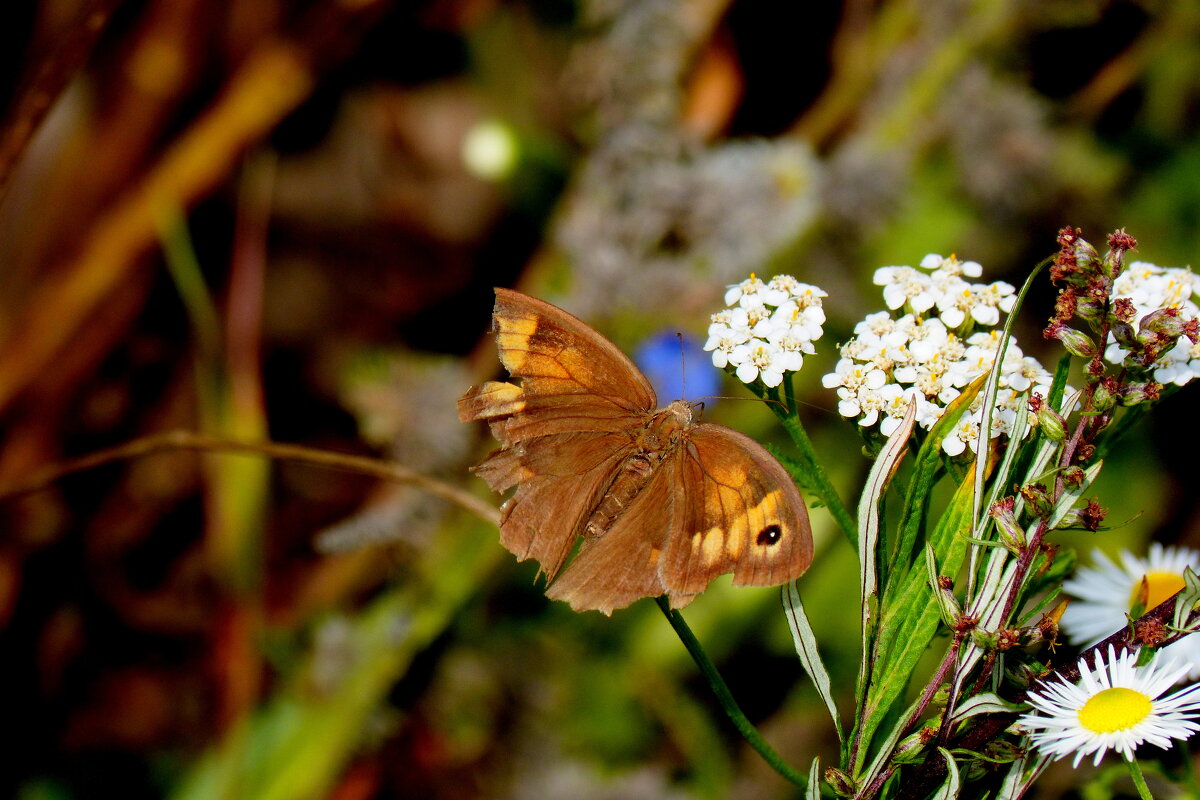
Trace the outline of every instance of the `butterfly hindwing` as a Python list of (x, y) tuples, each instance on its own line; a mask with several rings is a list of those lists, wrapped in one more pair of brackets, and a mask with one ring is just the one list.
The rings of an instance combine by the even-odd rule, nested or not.
[(604, 534), (584, 543), (579, 554), (547, 589), (547, 596), (568, 602), (575, 610), (598, 610), (607, 614), (640, 598), (662, 595), (666, 590), (660, 577), (658, 565), (667, 531), (665, 512), (671, 502), (673, 488), (669, 474), (661, 472), (654, 474), (626, 511)]
[(617, 433), (588, 432), (545, 436), (521, 442), (494, 452), (474, 469), (495, 491), (505, 491), (515, 485), (518, 491), (503, 505), (500, 529), (502, 544), (520, 560), (536, 559), (549, 580), (553, 580), (573, 548), (591, 512), (598, 504), (629, 449), (628, 438)]
[(772, 586), (794, 579), (806, 570), (812, 559), (811, 530), (803, 501), (788, 472), (760, 445), (749, 437), (723, 426), (702, 423), (691, 430), (683, 447), (671, 455), (663, 466), (675, 472), (672, 481), (679, 491), (671, 497), (670, 528), (660, 565), (663, 583), (676, 605), (683, 605), (718, 575), (732, 571), (735, 585)]

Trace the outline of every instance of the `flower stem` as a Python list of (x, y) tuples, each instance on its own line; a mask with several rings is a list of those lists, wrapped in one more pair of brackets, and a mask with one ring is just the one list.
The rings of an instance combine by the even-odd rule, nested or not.
[(724, 680), (679, 612), (670, 608), (667, 597), (657, 597), (656, 601), (665, 616), (706, 679), (719, 702), (740, 734), (759, 754), (764, 760), (784, 778), (802, 789), (807, 786), (807, 778), (786, 763), (774, 749), (762, 736), (741, 710)]
[(1134, 784), (1137, 789), (1139, 796), (1143, 800), (1153, 800), (1153, 796), (1150, 792), (1145, 781), (1144, 776), (1136, 758), (1124, 757), (1129, 768), (1130, 774)]
[(773, 404), (769, 404), (798, 449), (805, 464), (807, 475), (821, 501), (827, 508), (853, 548), (857, 551), (857, 535), (858, 525), (853, 515), (849, 512), (818, 461), (814, 448), (797, 414), (793, 411), (787, 412)]

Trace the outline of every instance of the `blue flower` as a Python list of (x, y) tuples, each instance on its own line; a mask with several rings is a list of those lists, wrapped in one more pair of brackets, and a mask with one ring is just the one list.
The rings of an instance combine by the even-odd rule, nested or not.
[(716, 394), (720, 386), (720, 374), (712, 365), (710, 357), (703, 349), (702, 342), (686, 333), (681, 336), (674, 329), (666, 329), (645, 339), (634, 351), (634, 360), (649, 380), (658, 396), (660, 403), (666, 403), (678, 399), (694, 399), (709, 398)]

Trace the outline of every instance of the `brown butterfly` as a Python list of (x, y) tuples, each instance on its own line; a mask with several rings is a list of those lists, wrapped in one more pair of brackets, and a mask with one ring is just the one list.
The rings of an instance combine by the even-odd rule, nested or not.
[[(685, 606), (717, 576), (733, 571), (735, 585), (773, 586), (798, 577), (812, 560), (811, 531), (804, 502), (786, 470), (757, 442), (725, 426), (694, 422), (693, 406), (680, 399), (661, 409), (647, 379), (616, 346), (574, 316), (550, 304), (512, 290), (497, 288), (493, 322), (501, 362), (520, 384), (490, 381), (468, 391), (457, 403), (462, 421), (486, 420), (502, 446), (473, 469), (496, 491), (518, 488), (502, 507), (501, 542), (520, 559), (536, 558), (549, 581), (548, 596), (568, 602), (576, 610), (595, 609), (607, 614), (640, 598), (667, 594), (673, 608)], [(564, 571), (563, 566), (580, 539), (580, 550)]]

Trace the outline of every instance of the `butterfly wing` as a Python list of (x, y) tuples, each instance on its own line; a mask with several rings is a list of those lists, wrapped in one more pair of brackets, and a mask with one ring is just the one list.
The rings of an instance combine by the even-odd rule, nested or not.
[(632, 448), (631, 432), (641, 428), (656, 405), (655, 393), (641, 372), (617, 347), (580, 320), (557, 307), (515, 291), (497, 288), (493, 324), (502, 365), (521, 383), (491, 381), (469, 390), (457, 404), (462, 421), (486, 420), (502, 447), (473, 469), (497, 492), (519, 487), (502, 509), (501, 542), (520, 559), (535, 558), (552, 581), (565, 562), (589, 517), (610, 486), (618, 468)]
[(461, 420), (488, 419), (494, 435), (504, 444), (543, 435), (581, 431), (619, 431), (644, 423), (644, 416), (656, 408), (657, 402), (653, 389), (639, 370), (617, 347), (580, 320), (557, 307), (515, 291), (497, 288), (493, 321), (501, 362), (520, 385), (491, 381), (469, 391), (458, 403)]
[(665, 459), (663, 469), (673, 471), (672, 481), (679, 493), (670, 497), (671, 521), (659, 563), (661, 581), (675, 608), (685, 605), (717, 576), (732, 571), (734, 585), (770, 586), (780, 584), (800, 576), (812, 561), (811, 529), (803, 500), (788, 472), (758, 442), (729, 428), (713, 424), (700, 424), (690, 430), (682, 447)]
[(602, 536), (586, 541), (581, 551), (546, 592), (549, 597), (569, 602), (575, 610), (595, 609), (607, 614), (642, 597), (667, 594), (674, 609), (685, 606), (717, 576), (732, 571), (735, 585), (775, 585), (799, 577), (812, 561), (811, 531), (804, 502), (786, 470), (759, 443), (729, 428), (703, 423), (689, 430), (683, 446), (666, 457), (628, 508)]
[(549, 435), (522, 441), (496, 451), (473, 469), (495, 490), (501, 493), (517, 485), (516, 493), (503, 505), (500, 528), (502, 544), (520, 560), (534, 557), (549, 580), (553, 580), (569, 555), (592, 511), (600, 502), (630, 449), (630, 440), (624, 434), (603, 432), (578, 432)]
[(658, 470), (628, 508), (602, 536), (585, 542), (576, 558), (547, 589), (547, 597), (568, 602), (575, 611), (596, 610), (608, 614), (641, 598), (659, 596), (666, 591), (659, 573), (659, 564), (663, 543), (669, 530), (668, 514), (673, 502), (671, 476), (667, 471)]

